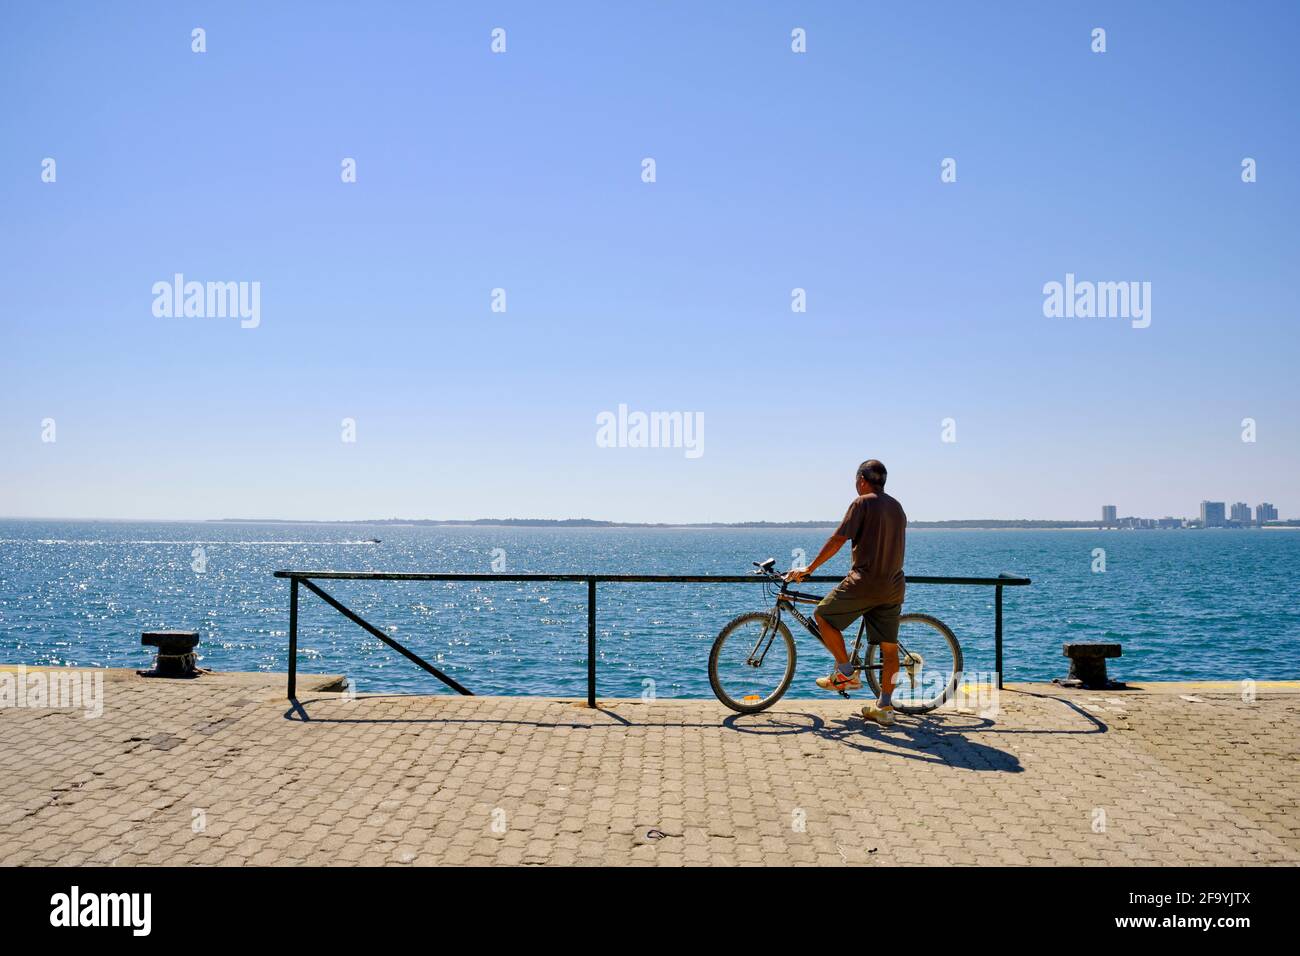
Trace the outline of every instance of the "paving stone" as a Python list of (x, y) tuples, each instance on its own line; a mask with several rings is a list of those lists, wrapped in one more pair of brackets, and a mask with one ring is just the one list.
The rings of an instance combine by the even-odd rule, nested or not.
[(271, 688), (251, 685), (237, 694), (217, 682), (107, 682), (104, 714), (96, 719), (28, 708), (0, 710), (0, 864), (364, 865), (981, 865), (1300, 864), (1300, 695), (1262, 692), (1248, 705), (1235, 693), (1197, 689), (1196, 702), (1174, 693), (1128, 693), (1096, 703), (1066, 691), (1004, 690), (992, 720), (948, 708), (882, 728), (863, 723), (853, 703), (788, 699), (766, 714), (736, 718), (714, 701), (609, 701), (597, 712), (551, 699), (304, 695), (302, 721)]

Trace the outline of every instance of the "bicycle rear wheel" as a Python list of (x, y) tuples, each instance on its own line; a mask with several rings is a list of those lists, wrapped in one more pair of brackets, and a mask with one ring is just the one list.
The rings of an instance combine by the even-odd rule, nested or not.
[[(898, 678), (892, 697), (894, 708), (901, 712), (915, 714), (933, 710), (953, 696), (964, 665), (960, 646), (953, 632), (941, 620), (925, 614), (905, 614), (900, 617), (898, 652), (899, 656)], [(880, 694), (881, 670), (871, 668), (880, 662), (879, 645), (870, 645), (867, 654), (866, 678), (873, 692)]]
[(795, 670), (796, 658), (795, 644), (788, 627), (771, 612), (753, 612), (736, 617), (722, 629), (711, 650), (708, 667), (709, 679), (715, 694), (724, 705), (740, 713), (757, 713), (776, 703), (789, 687)]

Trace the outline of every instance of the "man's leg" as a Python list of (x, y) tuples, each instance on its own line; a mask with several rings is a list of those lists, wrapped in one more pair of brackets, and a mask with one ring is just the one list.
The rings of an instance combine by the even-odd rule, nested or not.
[(883, 643), (879, 645), (882, 663), (881, 690), (880, 697), (877, 703), (880, 707), (892, 706), (892, 691), (896, 685), (899, 666), (898, 644), (894, 643)]
[(818, 610), (814, 612), (814, 617), (819, 629), (821, 641), (832, 655), (838, 665), (846, 665), (849, 661), (842, 633), (827, 621)]
[(870, 640), (879, 650), (882, 668), (879, 699), (874, 707), (868, 706), (863, 711), (865, 717), (887, 726), (893, 722), (892, 692), (898, 683), (899, 655), (898, 639), (901, 605), (876, 606), (865, 614), (867, 628)]
[(844, 619), (843, 611), (836, 611), (833, 607), (823, 614), (824, 607), (820, 605), (814, 613), (814, 619), (817, 625), (820, 640), (836, 661), (836, 666), (830, 676), (817, 678), (816, 684), (823, 689), (842, 691), (861, 689), (861, 683), (854, 671), (845, 647), (842, 631), (835, 625)]

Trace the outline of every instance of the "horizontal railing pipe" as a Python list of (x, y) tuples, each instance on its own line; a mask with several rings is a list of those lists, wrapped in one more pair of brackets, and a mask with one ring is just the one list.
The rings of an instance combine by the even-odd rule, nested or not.
[[(296, 671), (299, 585), (305, 586), (337, 611), (462, 694), (471, 692), (384, 633), (337, 600), (312, 584), (313, 580), (414, 581), (474, 582), (479, 581), (519, 582), (582, 582), (587, 584), (587, 704), (596, 707), (596, 587), (597, 583), (654, 584), (729, 584), (770, 583), (770, 579), (757, 574), (733, 575), (528, 573), (520, 574), (495, 573), (407, 572), (310, 570), (277, 570), (273, 576), (291, 581), (289, 635), (288, 697), (296, 700)], [(1003, 646), (1003, 587), (1031, 585), (1031, 579), (1004, 573), (996, 577), (937, 576), (909, 575), (904, 579), (910, 584), (970, 586), (991, 586), (995, 588), (995, 663), (998, 687), (1002, 688)], [(843, 579), (837, 575), (815, 575), (802, 579), (807, 582), (836, 583)]]
[[(280, 570), (272, 573), (279, 578), (357, 580), (429, 581), (506, 581), (628, 583), (760, 583), (767, 579), (757, 575), (692, 575), (674, 574), (652, 575), (622, 574), (527, 573), (523, 574), (490, 573), (396, 572), (311, 570)], [(919, 584), (1013, 586), (1030, 585), (1031, 579), (1014, 576), (984, 577), (921, 576), (908, 575), (905, 582)], [(843, 575), (813, 575), (802, 580), (806, 582), (832, 583), (842, 581)]]

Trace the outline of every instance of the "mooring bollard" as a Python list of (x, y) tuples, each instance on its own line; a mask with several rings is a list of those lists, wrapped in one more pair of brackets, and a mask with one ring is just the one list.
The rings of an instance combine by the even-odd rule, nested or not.
[(138, 671), (139, 676), (152, 677), (183, 678), (197, 677), (200, 673), (197, 667), (197, 658), (194, 650), (200, 640), (196, 631), (168, 631), (146, 632), (142, 633), (142, 645), (158, 648), (154, 669), (150, 671)]
[(1118, 643), (1065, 643), (1063, 647), (1063, 655), (1070, 659), (1070, 669), (1067, 679), (1056, 678), (1053, 682), (1065, 686), (1092, 689), (1104, 689), (1123, 685), (1111, 681), (1107, 675), (1106, 658), (1119, 658), (1122, 654), (1122, 646)]

